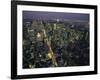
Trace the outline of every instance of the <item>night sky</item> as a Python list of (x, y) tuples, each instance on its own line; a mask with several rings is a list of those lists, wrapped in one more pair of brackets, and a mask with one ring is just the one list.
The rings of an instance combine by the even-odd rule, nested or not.
[(64, 19), (71, 20), (78, 20), (85, 21), (89, 21), (89, 14), (75, 13), (70, 13), (56, 12), (46, 12), (40, 11), (42, 12), (38, 11), (23, 11), (23, 19), (38, 19), (51, 20), (57, 19), (66, 20)]

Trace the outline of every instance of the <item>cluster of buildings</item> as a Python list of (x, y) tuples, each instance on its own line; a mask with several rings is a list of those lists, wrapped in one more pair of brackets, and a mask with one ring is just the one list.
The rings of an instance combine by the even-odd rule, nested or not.
[(71, 21), (63, 20), (65, 21), (60, 21), (60, 19), (52, 20), (45, 20), (33, 19), (30, 21), (23, 21), (23, 68), (37, 68), (54, 67), (59, 67), (74, 66), (89, 65), (89, 23), (87, 22), (75, 21)]

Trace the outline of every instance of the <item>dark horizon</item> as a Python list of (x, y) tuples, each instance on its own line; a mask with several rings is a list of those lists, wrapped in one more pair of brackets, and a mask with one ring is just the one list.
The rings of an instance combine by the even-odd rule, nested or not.
[(89, 14), (75, 13), (71, 13), (57, 12), (50, 12), (36, 11), (23, 11), (23, 19), (38, 19), (51, 20), (57, 19), (66, 20), (64, 19), (71, 20), (77, 20), (89, 22)]

